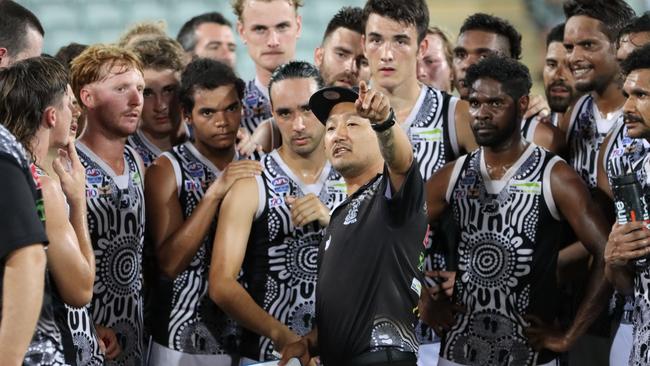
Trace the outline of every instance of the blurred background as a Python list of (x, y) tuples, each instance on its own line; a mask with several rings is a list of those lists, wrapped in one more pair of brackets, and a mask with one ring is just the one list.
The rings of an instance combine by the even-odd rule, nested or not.
[[(113, 42), (132, 24), (146, 20), (165, 20), (168, 34), (174, 38), (184, 22), (196, 15), (209, 11), (219, 11), (235, 25), (236, 20), (228, 0), (17, 0), (23, 5), (35, 13), (41, 21), (46, 31), (44, 52), (54, 54), (61, 46), (74, 42), (86, 44), (101, 42)], [(541, 80), (541, 69), (545, 52), (545, 38), (547, 30), (564, 20), (562, 9), (563, 0), (428, 0), (431, 17), (431, 24), (441, 26), (455, 42), (458, 29), (465, 17), (474, 12), (486, 12), (509, 20), (523, 35), (523, 62), (529, 66), (535, 80)], [(318, 46), (327, 23), (341, 6), (363, 6), (365, 0), (304, 0), (304, 7), (299, 10), (303, 20), (302, 34), (298, 43), (297, 58), (312, 62), (314, 48)], [(245, 46), (239, 42), (237, 50), (238, 58), (237, 71), (245, 81), (254, 77), (254, 65), (247, 55)], [(627, 0), (639, 13), (650, 9), (650, 0)]]

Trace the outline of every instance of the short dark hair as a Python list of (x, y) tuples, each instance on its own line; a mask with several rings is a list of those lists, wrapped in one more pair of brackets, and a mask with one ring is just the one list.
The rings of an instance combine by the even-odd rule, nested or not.
[(516, 60), (520, 60), (522, 49), (521, 44), (522, 38), (521, 34), (517, 31), (511, 23), (504, 19), (493, 15), (482, 13), (475, 13), (466, 18), (461, 27), (459, 34), (461, 34), (467, 31), (476, 30), (492, 33), (506, 37), (509, 43), (510, 57)]
[(245, 83), (235, 73), (231, 67), (219, 61), (207, 58), (196, 58), (188, 64), (182, 73), (181, 78), (181, 84), (179, 90), (179, 98), (180, 104), (186, 114), (191, 113), (195, 102), (193, 93), (197, 90), (213, 90), (221, 86), (234, 85), (239, 99), (243, 98)]
[(650, 32), (650, 12), (644, 12), (641, 16), (635, 17), (624, 26), (619, 32), (618, 37), (619, 42), (622, 37), (633, 33)]
[(621, 68), (624, 75), (627, 75), (636, 70), (641, 69), (650, 69), (650, 43), (643, 46), (634, 50), (626, 59), (621, 62)]
[(364, 34), (363, 21), (363, 10), (359, 7), (353, 7), (347, 6), (340, 9), (329, 22), (326, 28), (323, 38), (323, 42), (336, 30), (342, 27), (361, 34)]
[(532, 82), (529, 70), (526, 66), (517, 60), (499, 55), (491, 55), (469, 67), (466, 73), (466, 80), (471, 89), (475, 81), (481, 78), (489, 78), (501, 83), (506, 93), (516, 102), (520, 97), (528, 95), (532, 86)]
[(74, 43), (74, 42), (67, 45), (61, 47), (57, 52), (54, 57), (58, 60), (65, 66), (69, 69), (71, 64), (72, 60), (83, 52), (89, 45)]
[[(315, 80), (317, 84), (317, 88), (320, 89), (324, 87), (324, 81), (318, 69), (311, 63), (303, 61), (291, 61), (276, 68), (272, 75), (271, 75), (268, 88), (269, 96), (271, 95), (272, 86), (279, 81), (290, 79), (296, 79), (311, 78)], [(270, 103), (273, 104), (271, 97)]]
[(368, 0), (363, 9), (363, 14), (362, 21), (364, 32), (365, 33), (366, 24), (369, 17), (373, 13), (381, 16), (386, 17), (406, 25), (415, 25), (418, 36), (417, 40), (418, 44), (425, 38), (429, 24), (429, 13), (427, 5), (424, 0)]
[(195, 49), (197, 42), (195, 34), (196, 29), (201, 25), (205, 23), (214, 23), (230, 27), (232, 27), (231, 22), (226, 19), (220, 12), (209, 12), (198, 15), (192, 18), (183, 24), (176, 38), (186, 52), (190, 52)]
[(26, 46), (26, 34), (29, 26), (44, 36), (45, 32), (39, 20), (31, 11), (11, 0), (2, 0), (0, 3), (0, 47), (6, 48), (9, 56), (14, 56), (22, 51)]
[(69, 76), (66, 67), (56, 59), (49, 57), (33, 57), (14, 63), (11, 67), (0, 69), (0, 123), (6, 127), (26, 149), (34, 160), (33, 150), (29, 143), (39, 128), (43, 114), (46, 108), (57, 103), (66, 92), (69, 81)]
[(602, 33), (606, 35), (612, 43), (616, 40), (621, 30), (635, 15), (634, 10), (623, 0), (568, 0), (563, 6), (565, 15), (567, 20), (574, 16), (586, 16), (600, 21)]
[(562, 24), (557, 25), (550, 30), (547, 36), (546, 41), (546, 47), (548, 48), (549, 45), (553, 42), (558, 42), (563, 43), (564, 31), (565, 27), (565, 23), (560, 23)]

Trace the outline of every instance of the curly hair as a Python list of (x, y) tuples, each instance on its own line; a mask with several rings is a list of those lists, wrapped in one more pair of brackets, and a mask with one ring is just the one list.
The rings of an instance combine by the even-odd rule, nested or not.
[(522, 49), (521, 43), (522, 41), (522, 36), (514, 27), (511, 23), (504, 19), (493, 15), (482, 13), (475, 13), (466, 18), (460, 29), (459, 34), (472, 30), (479, 30), (497, 34), (505, 37), (508, 39), (510, 48), (510, 57), (516, 60), (520, 60)]
[(72, 88), (77, 100), (81, 101), (79, 93), (84, 86), (101, 80), (108, 76), (112, 69), (116, 67), (120, 68), (120, 73), (130, 70), (136, 70), (143, 74), (143, 69), (142, 64), (136, 54), (129, 50), (119, 46), (102, 44), (95, 44), (86, 49), (72, 61), (71, 68), (71, 82)]
[(131, 50), (137, 55), (145, 69), (157, 69), (155, 70), (170, 69), (180, 72), (183, 68), (183, 51), (181, 45), (175, 40), (166, 36), (157, 36), (152, 38), (148, 37), (137, 39), (126, 48)]
[(189, 114), (193, 110), (195, 102), (194, 97), (194, 93), (197, 89), (204, 90), (213, 90), (221, 86), (234, 85), (239, 99), (243, 98), (245, 83), (235, 73), (231, 67), (219, 61), (207, 58), (196, 58), (188, 64), (182, 73), (181, 78), (181, 84), (179, 90), (179, 100), (185, 114)]
[(586, 16), (600, 21), (600, 28), (603, 34), (607, 36), (611, 42), (616, 41), (622, 28), (634, 18), (635, 14), (634, 10), (623, 0), (570, 0), (563, 4), (564, 12), (567, 20), (574, 16)]
[(482, 78), (487, 78), (492, 79), (502, 84), (504, 91), (515, 101), (523, 96), (528, 95), (532, 86), (532, 82), (529, 70), (526, 66), (517, 60), (499, 55), (491, 55), (469, 67), (466, 73), (466, 80), (471, 89), (475, 81)]
[(424, 0), (368, 0), (363, 9), (363, 29), (365, 30), (367, 21), (370, 15), (375, 14), (392, 19), (405, 25), (412, 25), (416, 27), (418, 38), (417, 40), (418, 44), (425, 38), (429, 24), (429, 13), (427, 5)]
[(636, 70), (641, 69), (650, 69), (650, 44), (647, 44), (633, 51), (625, 60), (621, 62), (621, 68), (624, 75), (627, 75)]

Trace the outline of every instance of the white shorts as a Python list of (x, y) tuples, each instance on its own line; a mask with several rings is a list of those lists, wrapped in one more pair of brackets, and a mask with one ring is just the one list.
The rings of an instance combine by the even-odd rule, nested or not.
[[(438, 364), (438, 366), (467, 366), (465, 365), (459, 364), (445, 359), (441, 357), (440, 358)], [(536, 366), (558, 366), (559, 364), (559, 359), (555, 359), (545, 364), (539, 364)]]
[(151, 347), (148, 365), (151, 366), (207, 366), (232, 366), (232, 358), (228, 355), (218, 355), (190, 354), (184, 353), (167, 348), (155, 342), (151, 342)]
[(420, 344), (418, 353), (418, 357), (417, 366), (430, 366), (437, 365), (439, 356), (440, 347), (441, 343), (439, 341), (434, 343)]
[(610, 365), (628, 365), (631, 351), (633, 345), (633, 325), (621, 323), (618, 327), (611, 346), (609, 358)]

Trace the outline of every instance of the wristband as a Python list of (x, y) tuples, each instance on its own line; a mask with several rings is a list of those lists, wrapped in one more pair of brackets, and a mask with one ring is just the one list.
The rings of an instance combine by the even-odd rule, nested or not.
[(371, 128), (376, 132), (383, 132), (387, 130), (393, 126), (396, 122), (395, 113), (391, 106), (389, 115), (386, 120), (380, 123), (371, 123)]

